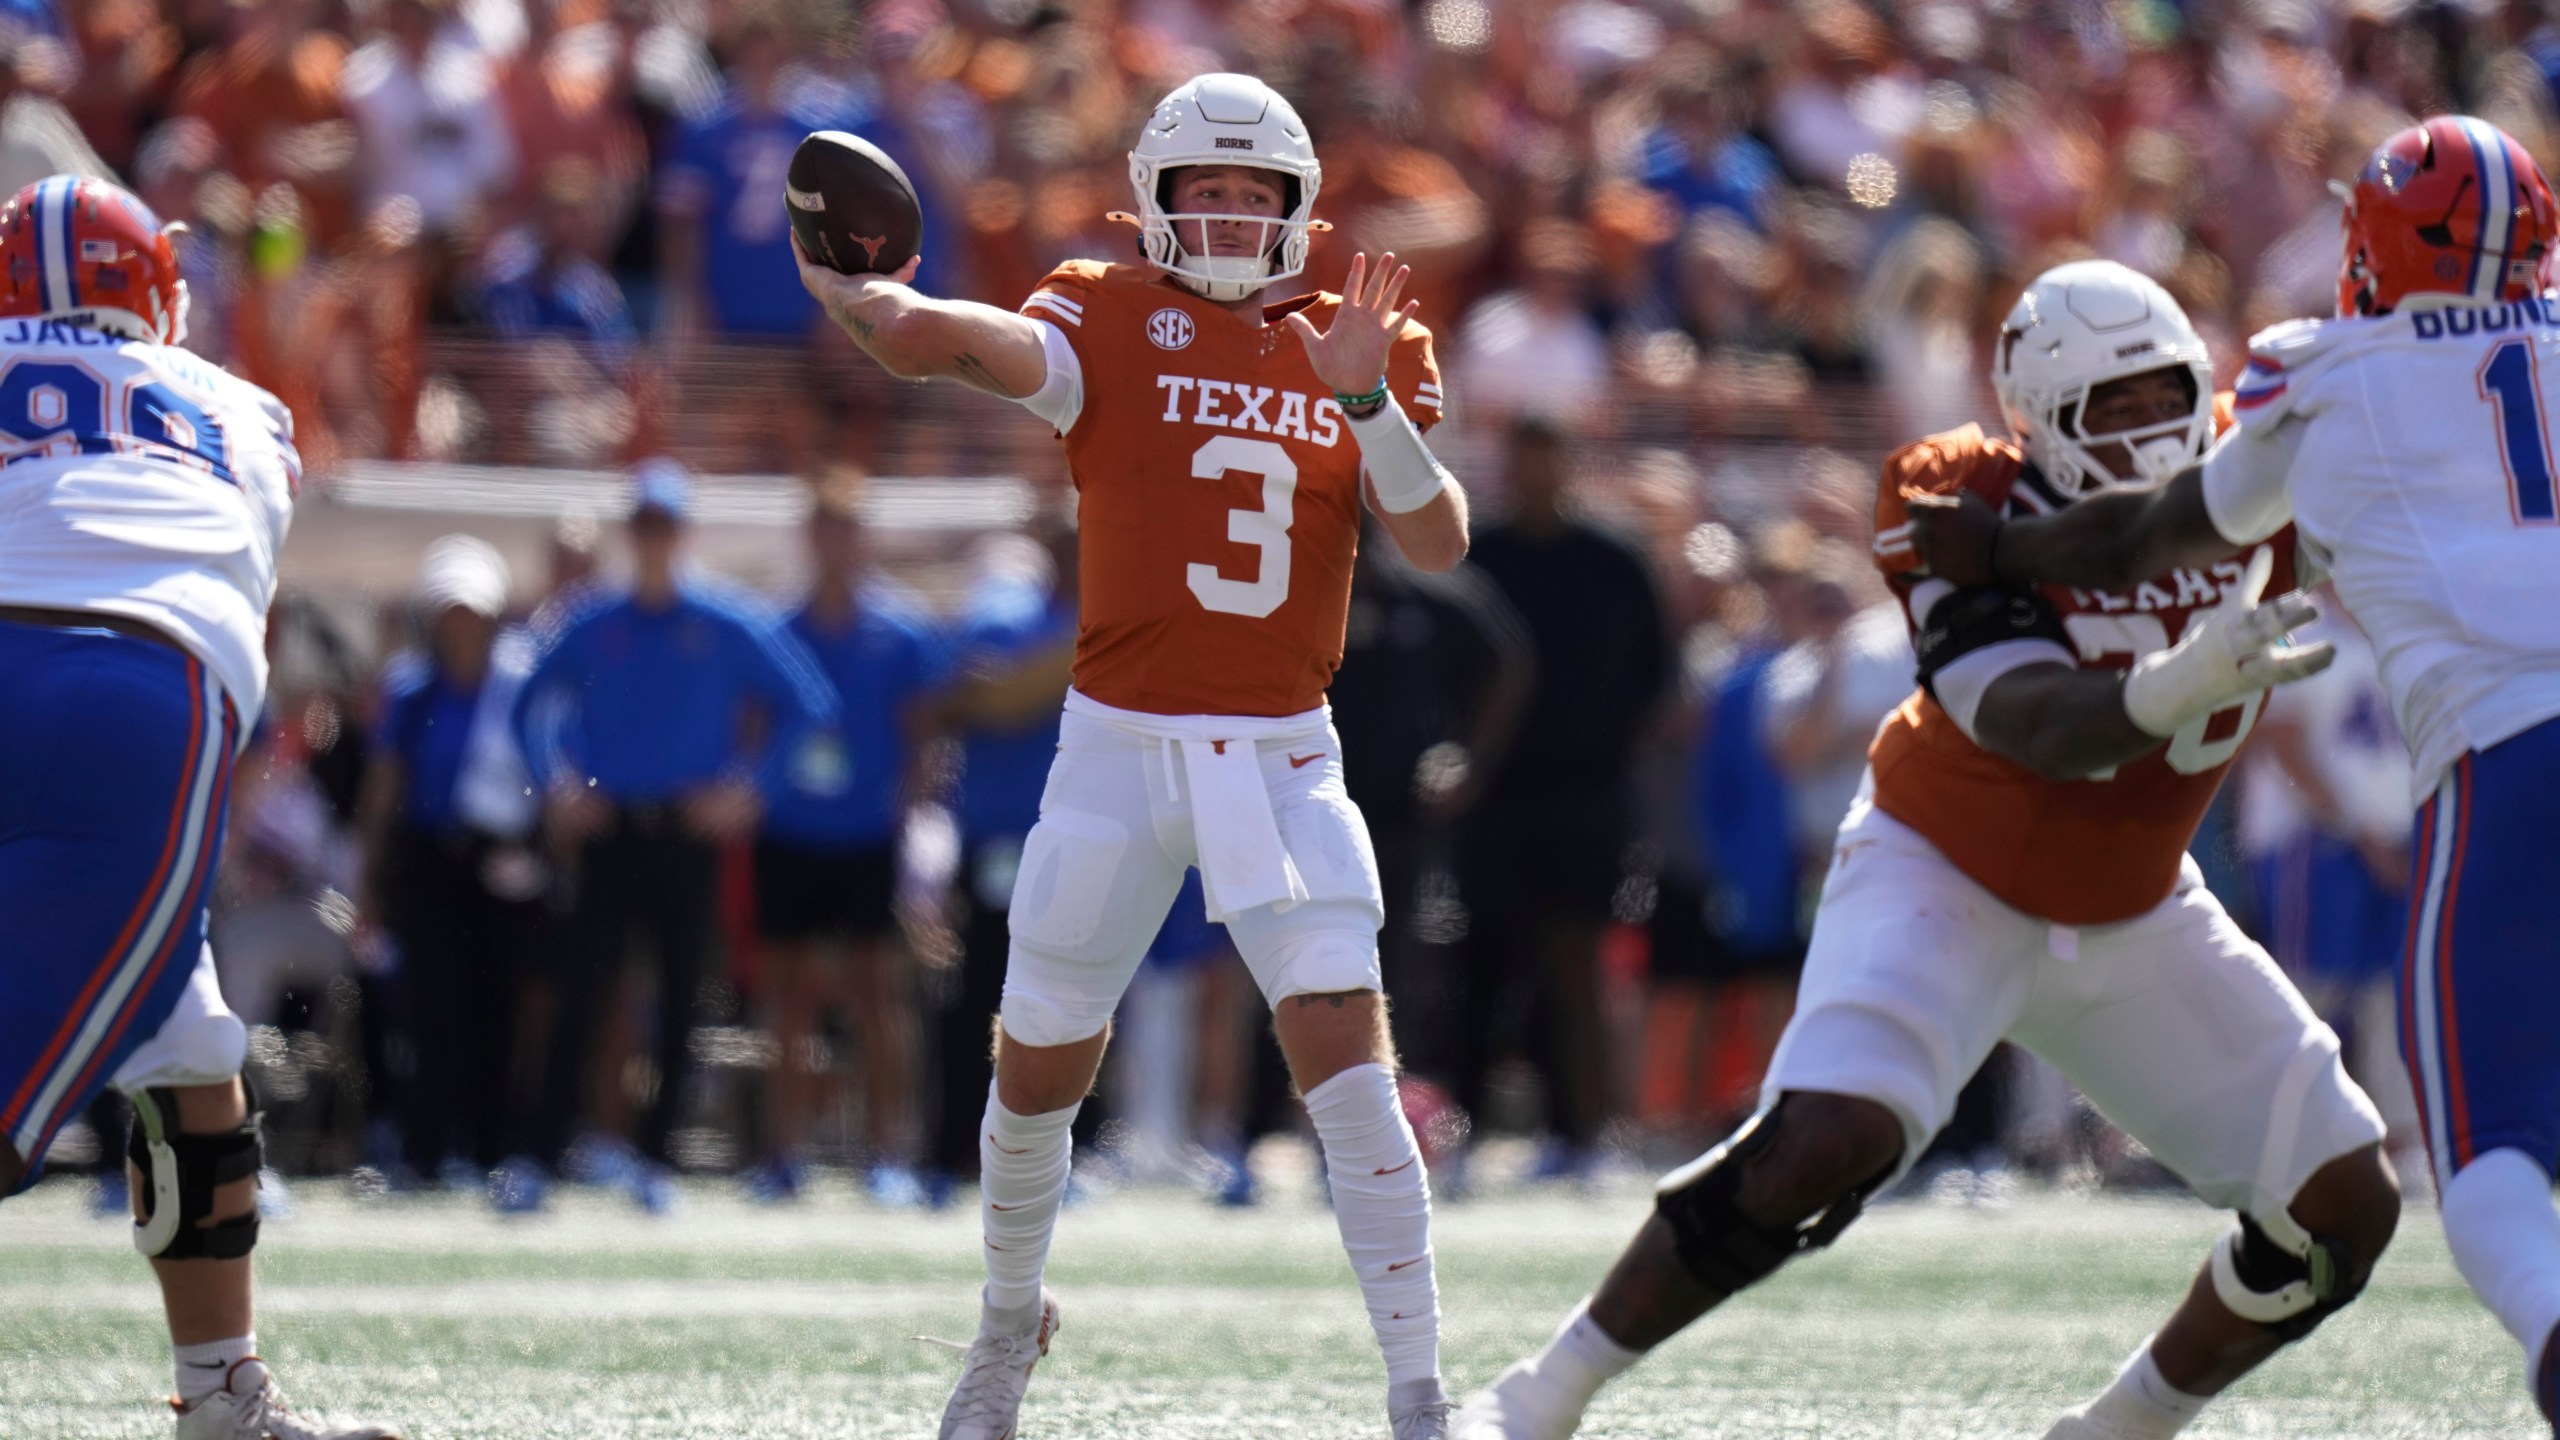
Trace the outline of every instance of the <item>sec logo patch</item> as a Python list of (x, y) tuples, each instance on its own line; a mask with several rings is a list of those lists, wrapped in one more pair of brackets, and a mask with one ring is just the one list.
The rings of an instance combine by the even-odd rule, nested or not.
[(1170, 351), (1186, 348), (1196, 336), (1192, 319), (1183, 310), (1168, 307), (1155, 312), (1147, 321), (1147, 332), (1150, 339), (1157, 347)]

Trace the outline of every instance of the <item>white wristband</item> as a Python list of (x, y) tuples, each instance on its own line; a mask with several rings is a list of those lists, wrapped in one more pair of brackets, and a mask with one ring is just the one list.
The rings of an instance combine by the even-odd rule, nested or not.
[(1381, 507), (1389, 513), (1402, 514), (1421, 509), (1439, 496), (1444, 485), (1453, 479), (1432, 454), (1416, 428), (1391, 392), (1381, 407), (1366, 418), (1348, 418)]

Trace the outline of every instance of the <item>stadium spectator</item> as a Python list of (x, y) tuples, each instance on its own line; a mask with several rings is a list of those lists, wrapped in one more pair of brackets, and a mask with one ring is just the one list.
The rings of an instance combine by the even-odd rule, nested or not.
[(1488, 420), (1529, 412), (1557, 416), (1597, 431), (1604, 423), (1611, 364), (1605, 335), (1585, 308), (1584, 288), (1593, 265), (1589, 237), (1577, 223), (1561, 220), (1538, 221), (1522, 239), (1523, 277), (1520, 287), (1483, 300), (1462, 319), (1455, 346), (1453, 389)]
[(500, 456), (513, 456), (520, 445), (548, 464), (595, 464), (633, 440), (637, 424), (636, 331), (620, 285), (601, 262), (608, 202), (600, 175), (585, 159), (570, 155), (550, 165), (533, 218), (494, 237), (480, 263), (480, 285), (472, 308), (493, 334), (508, 342), (497, 364), (517, 378), (518, 403), (501, 408), (492, 447)]
[(731, 56), (719, 104), (678, 132), (660, 170), (657, 197), (666, 324), (675, 334), (799, 340), (809, 335), (817, 312), (793, 268), (786, 210), (778, 199), (791, 154), (806, 133), (838, 126), (840, 94), (824, 86), (794, 83), (805, 78), (790, 67), (798, 38), (776, 6), (749, 11), (727, 37)]
[(570, 156), (547, 167), (531, 220), (495, 235), (481, 266), (483, 281), (476, 304), (483, 321), (499, 336), (516, 341), (551, 332), (580, 339), (610, 368), (619, 369), (636, 331), (620, 286), (599, 261), (603, 247), (599, 224), (609, 216), (602, 177), (584, 160)]
[(1668, 643), (1655, 587), (1637, 550), (1576, 513), (1573, 439), (1558, 423), (1530, 414), (1508, 429), (1502, 519), (1477, 531), (1470, 556), (1518, 614), (1531, 642), (1537, 677), (1516, 735), (1487, 778), (1478, 820), (1469, 826), (1460, 887), (1470, 911), (1468, 941), (1473, 983), (1466, 987), (1461, 1036), (1474, 1053), (1456, 1075), (1455, 1098), (1470, 1114), (1481, 1115), (1501, 1001), (1525, 992), (1536, 997), (1533, 1044), (1545, 1053), (1549, 1125), (1556, 1143), (1543, 1168), (1565, 1176), (1587, 1171), (1613, 1101), (1600, 995), (1599, 947), (1616, 903), (1631, 835), (1627, 790), (1635, 737), (1650, 722), (1668, 677)]
[(958, 774), (950, 801), (962, 845), (952, 906), (960, 945), (959, 962), (936, 1006), (934, 1124), (926, 1162), (928, 1193), (941, 1204), (954, 1184), (975, 1177), (980, 1153), (978, 1124), (993, 1077), (992, 1044), (1009, 941), (1006, 917), (1024, 840), (1035, 822), (1055, 747), (1076, 632), (1073, 542), (1045, 546), (1025, 535), (1006, 533), (981, 540), (971, 560), (974, 573), (954, 629), (952, 684), (937, 708), (937, 722), (959, 741)]
[(827, 763), (836, 701), (804, 649), (761, 608), (683, 572), (679, 563), (693, 497), (690, 476), (669, 461), (651, 460), (633, 469), (628, 531), (634, 569), (629, 588), (590, 589), (555, 615), (515, 716), (554, 844), (574, 863), (574, 898), (532, 1152), (507, 1164), (495, 1190), (502, 1208), (538, 1208), (547, 1171), (560, 1168), (583, 1112), (591, 1051), (635, 926), (649, 931), (656, 984), (655, 1091), (637, 1125), (636, 1154), (608, 1139), (603, 1175), (626, 1183), (637, 1203), (655, 1213), (672, 1204), (669, 1140), (694, 1068), (692, 1033), (713, 968), (718, 847), (751, 837), (769, 794)]
[(387, 663), (359, 814), (366, 869), (357, 907), (359, 935), (381, 928), (398, 947), (415, 1068), (403, 1117), (405, 1169), (392, 1177), (396, 1189), (429, 1182), (474, 1186), (515, 1147), (514, 1026), (524, 984), (542, 961), (549, 869), (531, 845), (538, 811), (509, 718), (533, 657), (531, 636), (504, 626), (510, 575), (498, 552), (473, 536), (448, 535), (427, 548), (418, 594), (426, 644)]
[(480, 38), (454, 12), (453, 0), (384, 0), (375, 13), (379, 32), (349, 55), (340, 83), (342, 100), (355, 125), (359, 147), (360, 200), (373, 213), (403, 200), (414, 208), (414, 226), (430, 246), (464, 243), (488, 204), (503, 193), (515, 175), (518, 157), (498, 92), (495, 60), (481, 48)]
[[(882, 1204), (915, 1205), (926, 1198), (916, 1172), (920, 1029), (912, 960), (901, 938), (894, 905), (901, 875), (901, 838), (911, 804), (921, 795), (923, 704), (942, 678), (943, 646), (918, 598), (876, 571), (865, 548), (860, 472), (839, 469), (816, 489), (806, 531), (814, 575), (808, 600), (785, 622), (839, 697), (840, 762), (815, 775), (792, 778), (772, 792), (754, 855), (757, 925), (765, 960), (765, 1022), (780, 1050), (767, 1092), (765, 1156), (749, 1178), (750, 1193), (768, 1202), (796, 1198), (806, 1181), (806, 1138), (816, 1106), (812, 1027), (831, 1009), (847, 1016), (862, 1062), (863, 1112), (870, 1128), (866, 1188)], [(830, 973), (828, 949), (841, 945), (841, 972)]]

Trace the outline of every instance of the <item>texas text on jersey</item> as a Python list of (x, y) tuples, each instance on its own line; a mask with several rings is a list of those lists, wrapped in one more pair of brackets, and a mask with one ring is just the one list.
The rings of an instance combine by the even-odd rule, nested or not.
[[(2049, 780), (1969, 739), (1925, 685), (1887, 718), (1870, 751), (1876, 806), (1917, 830), (1972, 879), (2022, 912), (2073, 926), (2121, 921), (2150, 910), (2174, 890), (2186, 848), (2264, 701), (2263, 692), (2193, 723), (2158, 748), (2110, 772), (2070, 781)], [(1919, 561), (1905, 542), (1906, 495), (1971, 492), (2012, 515), (2045, 513), (2061, 505), (2014, 444), (1970, 424), (1897, 450), (1885, 463), (1879, 495), (1877, 561), (1908, 610), (1913, 605)], [(2239, 583), (2252, 551), (2204, 570), (2179, 570), (2123, 592), (2089, 592), (2051, 584), (2039, 588), (2059, 616), (2063, 642), (2082, 666), (2124, 670), (2139, 656), (2174, 645), (2192, 617), (2217, 605), (2226, 587)], [(2276, 594), (2295, 586), (2292, 533), (2271, 536)]]
[[(1262, 325), (1196, 296), (1153, 268), (1082, 261), (1062, 265), (1026, 300), (1021, 312), (1055, 327), (1081, 372), (1082, 405), (1062, 429), (1071, 475), (1080, 493), (1081, 619), (1074, 675), (1077, 690), (1107, 705), (1154, 714), (1295, 715), (1318, 707), (1341, 655), (1361, 506), (1361, 457), (1341, 408), (1281, 319), (1300, 311), (1320, 327), (1329, 325), (1340, 297), (1314, 293), (1264, 307)], [(1440, 381), (1427, 329), (1411, 322), (1393, 344), (1386, 379), (1408, 417), (1426, 431), (1441, 417)]]

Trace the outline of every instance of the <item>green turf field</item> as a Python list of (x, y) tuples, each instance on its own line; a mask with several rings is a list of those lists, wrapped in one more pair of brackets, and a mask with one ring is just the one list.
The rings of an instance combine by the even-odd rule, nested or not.
[[(716, 1184), (694, 1186), (684, 1215), (651, 1223), (603, 1196), (567, 1194), (547, 1217), (503, 1224), (459, 1198), (360, 1203), (315, 1180), (298, 1189), (299, 1217), (268, 1228), (261, 1250), (263, 1347), (291, 1395), (313, 1408), (399, 1420), (413, 1437), (930, 1437), (957, 1358), (912, 1336), (970, 1334), (978, 1263), (974, 1210), (931, 1216), (875, 1211), (838, 1188), (788, 1211), (753, 1210)], [(2002, 1211), (1903, 1203), (1878, 1210), (1842, 1242), (1689, 1331), (1600, 1399), (1584, 1433), (1628, 1437), (2036, 1437), (2061, 1407), (2093, 1391), (2180, 1292), (2223, 1219), (2189, 1202), (2028, 1196)], [(1220, 1213), (1185, 1195), (1124, 1193), (1067, 1212), (1052, 1266), (1066, 1325), (1024, 1412), (1030, 1440), (1383, 1437), (1382, 1379), (1330, 1222), (1298, 1186), (1255, 1212)], [(2327, 1437), (2528, 1436), (2542, 1432), (2516, 1378), (2516, 1353), (2458, 1282), (2429, 1211), (2416, 1209), (2362, 1304), (2225, 1397), (2191, 1435)], [(0, 1437), (165, 1435), (151, 1399), (169, 1384), (155, 1293), (117, 1224), (88, 1219), (77, 1183), (51, 1182), (0, 1210)], [(1442, 1208), (1438, 1238), (1451, 1386), (1470, 1389), (1541, 1338), (1605, 1265), (1648, 1201), (1632, 1180), (1584, 1197), (1525, 1191)]]

